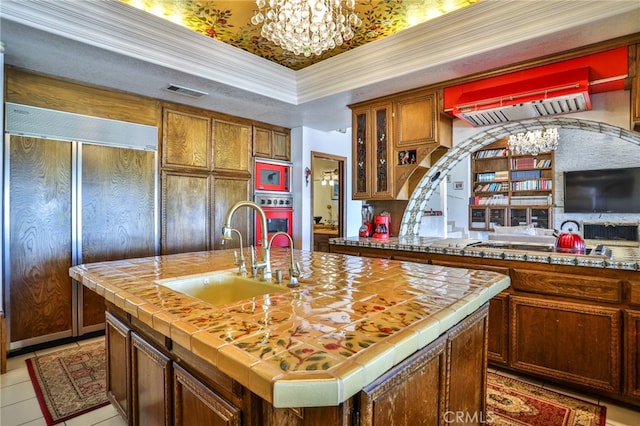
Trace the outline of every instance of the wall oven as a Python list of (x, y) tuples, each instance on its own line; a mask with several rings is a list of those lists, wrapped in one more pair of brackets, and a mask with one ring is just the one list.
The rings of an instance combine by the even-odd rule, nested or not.
[(290, 163), (267, 160), (257, 160), (255, 162), (255, 171), (254, 175), (255, 183), (255, 190), (260, 191), (290, 192), (291, 188), (291, 165)]
[[(256, 192), (255, 197), (255, 201), (263, 210), (267, 219), (268, 234), (267, 239), (270, 239), (274, 233), (281, 231), (285, 232), (292, 236), (293, 201), (293, 197), (291, 193), (274, 192)], [(255, 222), (255, 245), (259, 246), (263, 237), (259, 217), (256, 213)], [(279, 235), (272, 241), (272, 246), (285, 247), (289, 247), (289, 241), (285, 236)]]

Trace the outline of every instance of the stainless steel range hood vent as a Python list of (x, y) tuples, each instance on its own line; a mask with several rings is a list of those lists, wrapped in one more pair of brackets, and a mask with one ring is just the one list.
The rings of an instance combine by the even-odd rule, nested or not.
[(482, 126), (561, 114), (565, 114), (590, 110), (591, 104), (589, 93), (589, 69), (585, 67), (546, 75), (532, 77), (522, 80), (515, 80), (505, 84), (494, 86), (488, 82), (486, 86), (462, 94), (457, 101), (452, 110), (453, 115), (466, 121), (474, 126)]
[(477, 106), (469, 107), (460, 106), (456, 116), (465, 120), (474, 126), (480, 126), (503, 123), (532, 118), (543, 117), (552, 115), (572, 113), (582, 111), (586, 111), (590, 109), (590, 105), (586, 93), (578, 93), (572, 95), (562, 96), (554, 98), (538, 100), (529, 102), (485, 109)]

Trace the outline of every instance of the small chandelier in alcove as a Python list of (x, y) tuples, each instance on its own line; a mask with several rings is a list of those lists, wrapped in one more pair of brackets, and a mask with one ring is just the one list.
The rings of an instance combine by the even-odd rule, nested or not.
[(334, 185), (338, 178), (337, 171), (337, 169), (333, 171), (323, 171), (323, 175), (321, 183), (321, 185), (326, 186), (327, 184), (330, 186), (334, 186)]
[(550, 128), (543, 131), (541, 130), (528, 131), (525, 133), (518, 133), (509, 137), (508, 144), (509, 148), (513, 154), (520, 155), (532, 155), (534, 156), (540, 153), (547, 153), (557, 149), (559, 136), (558, 133), (557, 128)]

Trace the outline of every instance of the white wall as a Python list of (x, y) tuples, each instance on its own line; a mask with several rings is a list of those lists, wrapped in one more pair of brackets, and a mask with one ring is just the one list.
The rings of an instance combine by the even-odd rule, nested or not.
[(345, 133), (334, 131), (326, 132), (304, 127), (298, 127), (291, 130), (291, 152), (293, 168), (294, 220), (294, 237), (295, 247), (307, 250), (311, 249), (313, 207), (311, 203), (311, 185), (305, 185), (305, 167), (311, 168), (311, 151), (319, 152), (346, 157), (344, 190), (346, 223), (345, 224), (345, 236), (356, 236), (361, 225), (361, 209), (362, 201), (352, 201), (351, 144), (351, 129), (347, 129)]

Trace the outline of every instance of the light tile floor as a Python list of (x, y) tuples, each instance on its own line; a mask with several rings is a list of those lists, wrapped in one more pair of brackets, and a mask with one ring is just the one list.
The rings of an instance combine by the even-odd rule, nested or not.
[[(46, 425), (38, 404), (27, 370), (25, 360), (36, 355), (89, 343), (104, 338), (99, 336), (97, 338), (39, 351), (9, 358), (7, 362), (7, 373), (0, 376), (0, 426), (16, 426), (20, 425), (35, 426), (42, 426)], [(554, 385), (517, 376), (512, 376), (520, 380), (528, 381), (552, 390), (556, 390), (565, 394), (603, 405), (607, 406), (607, 426), (635, 426), (640, 425), (640, 411), (613, 404), (609, 401), (561, 389)], [(62, 425), (71, 426), (125, 426), (126, 424), (111, 405), (99, 409), (67, 421)], [(501, 374), (507, 374), (501, 370)]]

